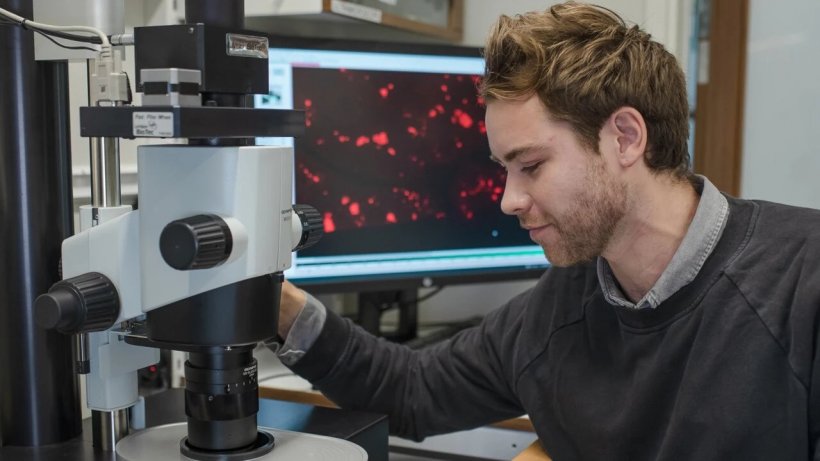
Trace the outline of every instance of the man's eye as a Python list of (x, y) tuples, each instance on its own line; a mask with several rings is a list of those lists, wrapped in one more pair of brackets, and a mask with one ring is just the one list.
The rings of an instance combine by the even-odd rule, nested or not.
[(522, 166), (521, 171), (528, 174), (533, 173), (541, 166), (542, 162), (537, 162), (537, 163), (523, 167)]

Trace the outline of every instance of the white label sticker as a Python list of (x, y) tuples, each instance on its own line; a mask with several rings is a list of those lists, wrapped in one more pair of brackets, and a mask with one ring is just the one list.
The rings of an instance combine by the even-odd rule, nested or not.
[(338, 14), (363, 20), (376, 23), (382, 23), (382, 11), (378, 9), (356, 4), (341, 0), (332, 0), (331, 5), (331, 11)]
[(133, 135), (136, 137), (174, 137), (174, 114), (171, 112), (133, 112)]

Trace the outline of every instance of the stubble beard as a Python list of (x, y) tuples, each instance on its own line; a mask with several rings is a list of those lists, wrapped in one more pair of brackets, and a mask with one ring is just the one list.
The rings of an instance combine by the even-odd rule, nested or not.
[(556, 266), (565, 267), (593, 260), (602, 254), (612, 238), (616, 228), (626, 213), (627, 201), (626, 186), (615, 179), (605, 170), (603, 162), (598, 160), (591, 162), (587, 174), (585, 186), (568, 209), (571, 211), (562, 217), (555, 217), (553, 224), (559, 237), (558, 242), (548, 248), (545, 244), (541, 244), (550, 263)]

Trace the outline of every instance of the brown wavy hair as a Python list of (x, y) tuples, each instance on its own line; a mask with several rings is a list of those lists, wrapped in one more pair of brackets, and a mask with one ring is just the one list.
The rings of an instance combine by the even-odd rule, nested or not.
[(553, 6), (545, 11), (500, 17), (492, 28), (484, 50), (486, 64), (484, 76), (479, 86), (480, 95), (489, 103), (494, 100), (520, 100), (537, 94), (554, 119), (567, 122), (574, 128), (583, 144), (598, 152), (599, 134), (604, 123), (614, 111), (623, 106), (632, 107), (641, 113), (647, 126), (648, 135), (647, 150), (644, 156), (647, 165), (655, 172), (668, 172), (679, 178), (691, 179), (687, 142), (689, 127), (685, 78), (676, 58), (637, 26), (630, 26), (614, 11), (598, 6), (568, 2)]

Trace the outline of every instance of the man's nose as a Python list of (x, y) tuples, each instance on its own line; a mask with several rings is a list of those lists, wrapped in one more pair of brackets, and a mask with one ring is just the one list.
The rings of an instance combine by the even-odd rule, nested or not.
[(501, 209), (505, 214), (512, 215), (519, 215), (525, 212), (530, 207), (530, 199), (528, 194), (519, 186), (517, 181), (510, 179), (509, 174), (506, 180), (505, 187), (501, 202)]

